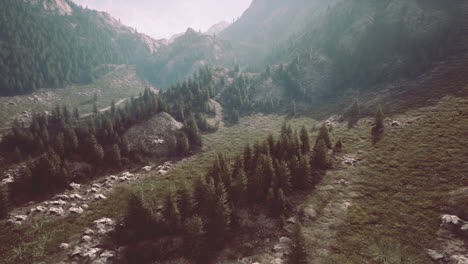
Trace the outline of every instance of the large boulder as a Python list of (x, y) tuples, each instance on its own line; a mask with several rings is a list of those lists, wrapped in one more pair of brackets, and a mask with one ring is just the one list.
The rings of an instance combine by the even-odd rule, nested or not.
[(183, 126), (183, 124), (177, 121), (170, 115), (164, 112), (154, 116), (145, 122), (137, 124), (129, 129), (125, 134), (129, 141), (131, 149), (140, 149), (144, 145), (147, 150), (151, 153), (159, 155), (166, 155), (170, 153), (168, 139), (173, 136), (175, 131), (180, 130)]

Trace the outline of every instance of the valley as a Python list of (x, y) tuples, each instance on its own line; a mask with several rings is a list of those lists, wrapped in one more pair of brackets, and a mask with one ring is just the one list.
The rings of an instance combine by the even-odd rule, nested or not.
[[(239, 18), (215, 24), (204, 33), (191, 27), (169, 39), (155, 40), (106, 13), (78, 5), (71, 0), (6, 0), (0, 15), (0, 263), (115, 264), (212, 264), (468, 264), (468, 1), (456, 0), (445, 3), (435, 0), (362, 0), (306, 1), (254, 0)], [(159, 4), (136, 2), (134, 7)]]

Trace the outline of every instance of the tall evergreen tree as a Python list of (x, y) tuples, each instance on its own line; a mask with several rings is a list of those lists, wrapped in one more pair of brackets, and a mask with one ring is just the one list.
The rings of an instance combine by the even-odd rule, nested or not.
[(312, 160), (312, 163), (315, 169), (324, 169), (328, 168), (328, 158), (327, 149), (325, 143), (323, 139), (319, 139), (321, 140), (318, 140), (314, 148)]
[(310, 142), (309, 135), (305, 126), (303, 126), (300, 132), (301, 148), (302, 155), (303, 154), (307, 154), (310, 150)]
[(0, 187), (0, 219), (3, 219), (7, 217), (8, 215), (9, 208), (8, 199), (8, 194), (5, 187), (1, 186)]
[(288, 263), (291, 264), (305, 264), (309, 263), (307, 259), (307, 253), (304, 234), (303, 235), (302, 227), (300, 223), (296, 223), (294, 229), (292, 239), (291, 253), (288, 256)]
[(325, 143), (325, 146), (329, 149), (330, 149), (332, 148), (332, 144), (330, 138), (328, 129), (324, 123), (320, 128), (319, 133), (316, 140), (316, 143), (321, 140)]

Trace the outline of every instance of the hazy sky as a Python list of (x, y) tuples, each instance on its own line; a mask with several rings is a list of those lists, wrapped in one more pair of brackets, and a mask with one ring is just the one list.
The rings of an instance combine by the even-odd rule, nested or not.
[(72, 0), (76, 3), (96, 10), (105, 11), (118, 18), (125, 24), (134, 27), (139, 31), (147, 34), (155, 38), (168, 38), (175, 34), (183, 32), (189, 27), (199, 30), (205, 31), (210, 27), (215, 24), (222, 21), (231, 21), (235, 18), (239, 17), (248, 7), (252, 0)]

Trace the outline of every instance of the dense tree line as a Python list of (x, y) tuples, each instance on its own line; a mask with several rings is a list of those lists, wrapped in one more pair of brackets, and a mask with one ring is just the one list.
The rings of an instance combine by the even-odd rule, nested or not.
[(6, 0), (0, 3), (0, 96), (29, 93), (40, 88), (52, 88), (63, 87), (68, 84), (75, 84), (88, 83), (108, 72), (109, 68), (102, 65), (127, 63), (134, 64), (142, 64), (152, 52), (138, 33), (129, 28), (116, 30), (114, 25), (110, 24), (104, 14), (85, 8), (80, 7), (68, 0), (64, 0), (72, 9), (73, 13), (69, 15), (59, 15), (43, 9), (42, 2)]
[(202, 131), (212, 131), (216, 129), (206, 122), (206, 115), (213, 113), (213, 109), (210, 106), (210, 99), (214, 98), (218, 93), (219, 89), (219, 85), (216, 84), (213, 77), (213, 72), (210, 68), (206, 67), (201, 69), (186, 81), (172, 86), (161, 95), (168, 104), (168, 110), (175, 119), (185, 124), (195, 122)]
[[(271, 216), (283, 219), (288, 210), (288, 196), (296, 192), (314, 187), (321, 179), (322, 172), (331, 166), (327, 151), (331, 146), (328, 130), (323, 126), (312, 149), (309, 135), (305, 127), (298, 133), (285, 124), (278, 139), (270, 135), (264, 142), (258, 142), (252, 146), (246, 145), (242, 154), (230, 160), (223, 154), (219, 154), (204, 177), (197, 179), (190, 188), (184, 185), (175, 190), (170, 190), (163, 199), (161, 209), (151, 197), (134, 194), (129, 201), (127, 214), (123, 222), (114, 235), (116, 243), (129, 245), (125, 261), (132, 263), (144, 263), (181, 256), (202, 261), (210, 257), (216, 250), (221, 248), (239, 226), (239, 210), (254, 205), (264, 205)], [(301, 258), (301, 241), (297, 240), (298, 244), (295, 253)], [(142, 241), (153, 241), (150, 246)]]
[[(28, 128), (17, 122), (13, 125), (12, 132), (3, 139), (1, 146), (1, 151), (14, 153), (12, 163), (26, 161), (26, 170), (22, 175), (12, 186), (11, 192), (13, 197), (33, 195), (39, 196), (44, 194), (57, 192), (66, 188), (71, 181), (85, 181), (99, 170), (109, 168), (119, 168), (132, 162), (140, 163), (143, 156), (147, 155), (146, 146), (130, 149), (129, 141), (124, 135), (128, 128), (151, 117), (160, 112), (165, 111), (168, 107), (162, 98), (148, 89), (139, 97), (131, 99), (124, 107), (117, 108), (113, 103), (109, 111), (97, 114), (80, 119), (78, 110), (71, 111), (65, 106), (57, 106), (50, 115), (40, 114), (34, 114), (31, 124)], [(196, 122), (190, 119), (182, 131), (178, 131), (178, 139), (174, 146), (169, 147), (178, 149), (171, 154), (184, 156), (201, 146), (201, 135)], [(83, 162), (88, 165), (83, 166), (80, 173), (73, 172), (72, 162)]]

